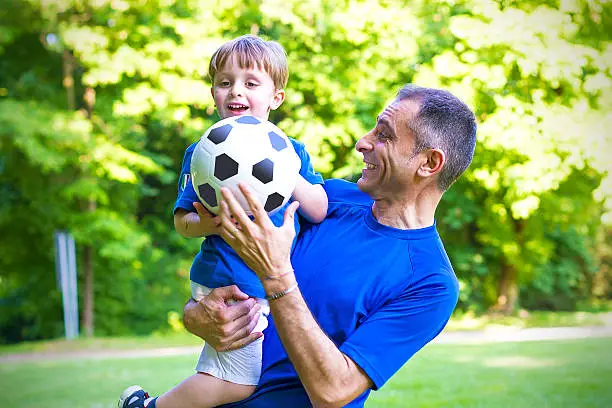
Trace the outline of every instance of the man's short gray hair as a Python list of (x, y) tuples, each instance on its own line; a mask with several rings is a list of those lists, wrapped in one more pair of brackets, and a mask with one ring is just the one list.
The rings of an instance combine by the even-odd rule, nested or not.
[(446, 154), (446, 161), (438, 177), (438, 186), (441, 191), (445, 191), (455, 182), (471, 163), (475, 148), (477, 127), (474, 114), (467, 105), (449, 92), (443, 90), (421, 87), (409, 84), (399, 90), (397, 96), (399, 100), (411, 100), (419, 103), (419, 109), (413, 118), (409, 120), (408, 125), (415, 136), (415, 154), (431, 148), (441, 149)]

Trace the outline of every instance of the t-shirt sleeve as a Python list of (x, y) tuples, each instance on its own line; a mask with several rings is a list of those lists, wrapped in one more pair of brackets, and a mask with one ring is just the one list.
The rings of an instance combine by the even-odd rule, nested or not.
[(178, 180), (177, 197), (173, 211), (174, 212), (180, 208), (188, 211), (195, 212), (195, 207), (193, 207), (193, 202), (200, 201), (193, 187), (190, 171), (191, 163), (191, 159), (195, 144), (193, 144), (186, 150), (181, 168), (181, 172)]
[(323, 177), (319, 173), (314, 170), (311, 160), (310, 156), (307, 151), (304, 144), (294, 139), (290, 139), (297, 154), (300, 160), (301, 164), (300, 170), (299, 172), (301, 176), (311, 184), (323, 184), (324, 182)]
[(378, 389), (409, 360), (412, 356), (440, 333), (448, 321), (456, 305), (458, 297), (458, 285), (453, 273), (431, 276), (414, 288), (408, 288), (398, 296), (385, 304), (366, 319), (339, 348), (365, 371), (374, 384), (373, 389)]

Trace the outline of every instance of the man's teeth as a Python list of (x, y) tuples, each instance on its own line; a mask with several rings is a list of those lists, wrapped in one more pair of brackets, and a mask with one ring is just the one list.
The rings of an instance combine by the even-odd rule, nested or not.
[(370, 163), (365, 163), (366, 165), (366, 169), (371, 170), (376, 169), (377, 167), (377, 166)]

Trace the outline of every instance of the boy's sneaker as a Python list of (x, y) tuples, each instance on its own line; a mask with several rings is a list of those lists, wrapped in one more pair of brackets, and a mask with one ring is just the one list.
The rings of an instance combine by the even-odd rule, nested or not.
[(144, 391), (141, 387), (137, 385), (133, 385), (124, 390), (120, 397), (118, 404), (118, 408), (146, 408), (151, 400), (154, 398), (150, 398), (148, 393)]

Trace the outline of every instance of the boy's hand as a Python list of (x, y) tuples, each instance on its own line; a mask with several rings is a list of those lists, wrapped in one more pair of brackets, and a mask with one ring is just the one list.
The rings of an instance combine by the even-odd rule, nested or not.
[(199, 217), (199, 225), (195, 227), (199, 230), (204, 231), (206, 235), (220, 235), (220, 217), (216, 216), (211, 213), (199, 202), (194, 202), (193, 204), (196, 210)]

